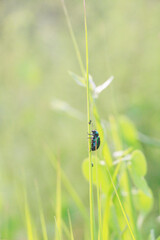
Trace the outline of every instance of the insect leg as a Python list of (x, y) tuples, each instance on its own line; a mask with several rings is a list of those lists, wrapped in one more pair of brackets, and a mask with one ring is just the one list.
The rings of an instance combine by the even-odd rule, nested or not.
[(88, 123), (90, 125), (92, 121), (91, 119)]

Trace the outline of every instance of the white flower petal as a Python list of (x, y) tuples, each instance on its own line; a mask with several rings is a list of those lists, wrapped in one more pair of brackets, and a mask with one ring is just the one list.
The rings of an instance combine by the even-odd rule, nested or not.
[(96, 88), (96, 85), (94, 81), (93, 80), (92, 76), (90, 74), (89, 76), (89, 80), (91, 87), (91, 88), (94, 92)]
[(103, 91), (103, 90), (109, 86), (112, 81), (114, 77), (112, 76), (107, 80), (103, 83), (104, 84), (97, 86), (99, 87), (96, 87), (95, 91), (95, 95), (97, 95)]
[(58, 99), (54, 99), (51, 103), (51, 106), (52, 110), (63, 112), (71, 116), (80, 120), (83, 120), (84, 119), (84, 115), (78, 110), (69, 105), (68, 103)]
[(74, 79), (77, 84), (83, 87), (87, 86), (85, 84), (85, 79), (82, 77), (81, 77), (74, 73), (70, 71), (69, 72), (70, 76)]

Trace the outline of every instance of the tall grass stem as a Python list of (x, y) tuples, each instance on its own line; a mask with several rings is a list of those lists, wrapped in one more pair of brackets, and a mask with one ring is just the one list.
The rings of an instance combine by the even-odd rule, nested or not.
[(83, 77), (85, 75), (85, 71), (83, 63), (79, 49), (75, 36), (73, 31), (72, 26), (68, 13), (67, 9), (65, 5), (64, 0), (61, 0), (62, 5), (63, 9), (67, 22), (68, 27), (72, 40), (75, 50), (79, 64)]
[[(94, 220), (94, 208), (93, 191), (93, 183), (92, 168), (91, 153), (90, 148), (91, 144), (91, 140), (89, 139), (88, 138), (88, 143), (89, 161), (89, 187), (90, 205), (90, 226), (91, 240), (94, 240), (95, 238), (95, 227)], [(88, 117), (87, 121), (88, 129), (88, 133), (90, 133), (90, 123), (89, 125), (90, 119), (90, 94), (89, 81), (89, 77), (88, 60), (88, 43), (87, 28), (86, 13), (86, 9), (85, 0), (84, 1), (84, 15), (85, 33), (86, 51), (86, 77), (87, 95), (87, 113)]]

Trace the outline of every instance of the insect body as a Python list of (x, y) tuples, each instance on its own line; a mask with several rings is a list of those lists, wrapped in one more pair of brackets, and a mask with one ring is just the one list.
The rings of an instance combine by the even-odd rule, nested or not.
[(93, 129), (91, 134), (88, 135), (91, 135), (91, 151), (94, 151), (98, 149), (100, 145), (100, 139), (98, 131), (94, 130)]

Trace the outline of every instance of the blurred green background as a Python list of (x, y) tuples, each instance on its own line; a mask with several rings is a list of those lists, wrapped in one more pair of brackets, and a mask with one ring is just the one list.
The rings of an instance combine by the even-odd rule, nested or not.
[[(0, 0), (0, 123), (0, 231), (1, 237), (8, 239), (27, 239), (25, 227), (23, 204), (23, 188), (27, 188), (29, 203), (38, 229), (40, 225), (35, 186), (35, 182), (38, 183), (42, 200), (49, 237), (53, 236), (54, 229), (56, 174), (47, 158), (44, 148), (47, 144), (58, 157), (64, 170), (84, 202), (88, 205), (88, 184), (82, 175), (81, 166), (82, 161), (87, 155), (86, 97), (85, 89), (78, 87), (68, 74), (68, 70), (81, 74), (60, 1), (56, 0), (36, 1)], [(93, 0), (87, 2), (88, 40), (89, 46), (89, 71), (97, 85), (101, 84), (112, 75), (116, 78), (109, 88), (103, 92), (97, 101), (97, 104), (101, 118), (107, 121), (110, 114), (123, 114), (129, 117), (135, 124), (139, 132), (156, 139), (160, 139), (160, 102), (159, 98), (160, 88), (160, 1), (154, 0), (131, 0), (99, 1)], [(144, 151), (148, 164), (147, 181), (153, 192), (155, 200), (153, 209), (146, 220), (145, 227), (147, 234), (152, 227), (156, 230), (156, 234), (160, 234), (160, 225), (158, 221), (159, 211), (160, 176), (159, 170), (160, 145), (157, 141), (157, 146), (143, 144)], [(67, 7), (84, 62), (85, 60), (85, 49), (83, 1), (65, 0)], [(72, 213), (74, 231), (77, 239), (82, 239), (82, 221), (79, 217), (79, 213), (67, 192), (63, 191), (63, 217), (66, 218), (66, 212), (69, 207)], [(82, 121), (68, 116), (64, 113), (53, 111), (51, 103), (55, 99), (60, 99), (68, 103), (74, 108), (85, 114), (86, 119)]]

